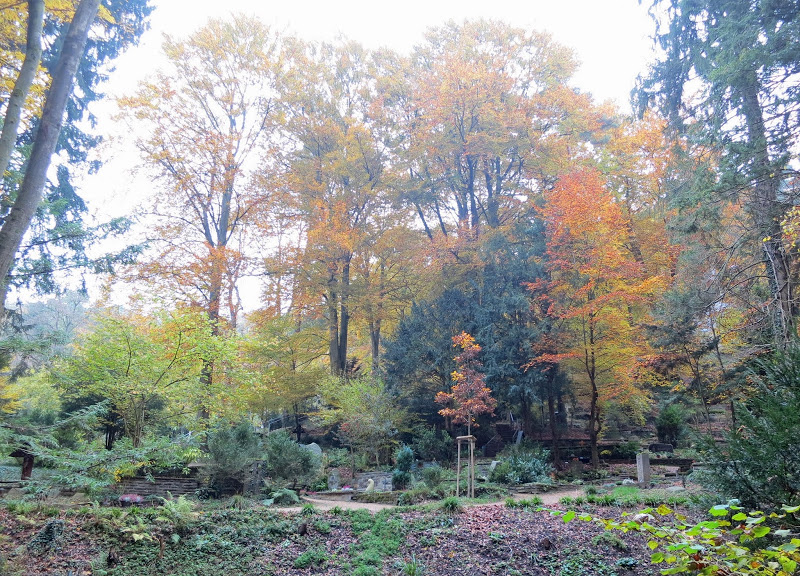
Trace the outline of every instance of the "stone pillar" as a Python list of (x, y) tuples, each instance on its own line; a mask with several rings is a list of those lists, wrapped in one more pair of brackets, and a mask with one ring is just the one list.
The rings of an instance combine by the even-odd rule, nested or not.
[(637, 468), (637, 475), (639, 484), (643, 487), (649, 486), (651, 474), (649, 452), (638, 453), (636, 458)]

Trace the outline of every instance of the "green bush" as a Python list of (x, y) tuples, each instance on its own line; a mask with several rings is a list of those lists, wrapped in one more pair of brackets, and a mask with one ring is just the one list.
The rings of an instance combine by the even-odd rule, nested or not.
[(800, 442), (800, 345), (794, 344), (785, 351), (755, 362), (750, 371), (750, 378), (753, 388), (751, 396), (746, 402), (735, 407), (736, 426), (725, 435), (725, 443), (718, 443), (709, 437), (701, 441), (698, 447), (706, 465), (703, 470), (692, 475), (707, 487), (725, 496), (736, 498), (747, 507), (777, 509), (784, 505), (800, 505), (800, 458), (797, 453)]
[(398, 506), (408, 506), (418, 504), (427, 500), (431, 500), (435, 495), (428, 486), (422, 486), (403, 492), (398, 495), (397, 502)]
[(395, 465), (396, 469), (402, 472), (410, 472), (414, 463), (414, 451), (409, 446), (403, 445), (395, 452)]
[(310, 548), (301, 554), (294, 562), (294, 568), (306, 568), (312, 566), (321, 566), (327, 561), (327, 555), (325, 549), (319, 545), (314, 547)]
[[(800, 541), (786, 525), (796, 524), (800, 506), (782, 508), (781, 512), (767, 515), (760, 511), (747, 512), (740, 507), (728, 504), (715, 506), (709, 510), (714, 521), (702, 520), (694, 525), (684, 516), (665, 506), (643, 510), (642, 513), (659, 516), (657, 531), (651, 522), (642, 522), (627, 514), (618, 519), (595, 518), (588, 514), (577, 514), (573, 511), (557, 512), (566, 523), (578, 518), (583, 521), (598, 523), (608, 531), (642, 532), (648, 540), (647, 545), (652, 552), (650, 558), (652, 563), (666, 565), (662, 573), (672, 574), (685, 573), (787, 576), (796, 573), (800, 559)], [(621, 559), (618, 566), (634, 567), (635, 561)], [(612, 539), (596, 537), (598, 545), (601, 538), (611, 545)]]
[(621, 459), (635, 459), (637, 454), (641, 451), (641, 446), (639, 442), (633, 441), (629, 441), (621, 443), (612, 450), (612, 456)]
[(319, 460), (310, 450), (294, 441), (285, 430), (281, 430), (268, 435), (264, 443), (267, 474), (274, 480), (278, 479), (286, 482), (290, 482), (292, 487), (300, 483), (308, 481), (315, 475), (319, 467)]
[(281, 488), (271, 492), (270, 497), (266, 502), (281, 505), (290, 505), (299, 504), (300, 500), (296, 492), (287, 488)]
[(404, 489), (410, 484), (413, 479), (410, 471), (414, 463), (414, 452), (410, 447), (403, 445), (396, 451), (395, 456), (396, 468), (393, 472), (392, 479), (394, 489)]
[(544, 449), (514, 447), (504, 453), (506, 459), (496, 466), (490, 476), (490, 481), (505, 484), (520, 484), (534, 482), (547, 483), (551, 481), (550, 476), (552, 469), (549, 460), (549, 451)]
[(444, 479), (444, 469), (437, 465), (422, 468), (420, 474), (423, 480), (428, 487), (432, 489), (439, 487)]
[(436, 428), (425, 426), (420, 426), (415, 428), (413, 432), (414, 438), (412, 445), (413, 450), (422, 460), (431, 461), (447, 462), (452, 459), (453, 443), (452, 437), (444, 430), (437, 430)]
[(412, 473), (395, 469), (392, 473), (392, 485), (395, 490), (402, 490), (406, 488), (412, 482), (413, 478)]
[(656, 429), (659, 442), (669, 444), (676, 446), (685, 434), (686, 428), (686, 413), (678, 404), (670, 404), (661, 410), (656, 420)]
[(441, 502), (440, 507), (443, 511), (449, 514), (455, 514), (459, 513), (463, 511), (463, 507), (459, 499), (455, 497), (448, 497)]
[(212, 486), (219, 488), (232, 479), (241, 483), (245, 469), (260, 457), (261, 451), (259, 439), (253, 431), (252, 425), (246, 421), (242, 421), (234, 425), (224, 422), (212, 429), (208, 436), (208, 451), (210, 459), (211, 479)]

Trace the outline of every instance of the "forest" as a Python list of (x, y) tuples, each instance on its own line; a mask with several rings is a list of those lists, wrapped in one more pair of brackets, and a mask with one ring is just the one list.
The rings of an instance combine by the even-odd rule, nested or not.
[[(464, 437), (492, 467), (479, 488), (603, 480), (614, 461), (629, 461), (646, 448), (703, 464), (687, 478), (722, 515), (741, 508), (777, 512), (794, 539), (764, 566), (705, 573), (795, 573), (800, 485), (800, 348), (797, 344), (800, 216), (800, 4), (770, 0), (651, 0), (656, 58), (637, 80), (631, 114), (573, 87), (576, 56), (546, 33), (494, 20), (453, 20), (430, 29), (410, 53), (367, 49), (356, 41), (312, 42), (277, 30), (246, 14), (214, 19), (187, 37), (165, 37), (162, 65), (116, 104), (116, 121), (139, 152), (137, 170), (150, 183), (134, 213), (98, 222), (81, 196), (82, 180), (104, 160), (92, 112), (116, 59), (140, 40), (154, 6), (151, 0), (0, 0), (0, 186), (0, 478), (30, 502), (57, 488), (115, 502), (131, 478), (198, 476), (198, 497), (216, 499), (254, 492), (271, 501), (332, 490), (364, 473), (391, 475), (389, 489), (402, 504), (444, 497)], [(182, 499), (164, 500), (174, 532), (141, 532), (139, 540), (178, 545), (191, 514)], [(327, 565), (309, 549), (306, 567)], [(744, 535), (766, 536), (748, 522)], [(415, 574), (407, 560), (395, 573)]]

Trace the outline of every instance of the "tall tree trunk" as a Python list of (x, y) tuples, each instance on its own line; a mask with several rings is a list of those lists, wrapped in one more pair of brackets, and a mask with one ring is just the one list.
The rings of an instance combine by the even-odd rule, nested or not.
[(342, 269), (342, 278), (340, 294), (340, 307), (339, 330), (338, 342), (339, 352), (340, 369), (341, 373), (345, 372), (347, 365), (347, 352), (349, 324), (349, 301), (350, 269), (350, 256), (348, 255), (345, 260)]
[(372, 373), (378, 373), (380, 365), (380, 354), (381, 332), (384, 299), (386, 295), (385, 293), (386, 271), (385, 262), (381, 259), (379, 270), (380, 270), (378, 292), (378, 298), (370, 325), (371, 356), (372, 360)]
[(0, 314), (4, 314), (8, 275), (23, 237), (29, 226), (42, 197), (49, 165), (56, 146), (63, 121), (64, 112), (77, 70), (87, 41), (89, 29), (98, 12), (100, 0), (81, 0), (70, 25), (53, 76), (22, 183), (8, 216), (0, 229), (0, 277), (3, 288), (0, 292)]
[(557, 468), (561, 464), (561, 459), (559, 445), (559, 427), (556, 418), (555, 407), (556, 401), (552, 389), (548, 390), (548, 396), (547, 400), (548, 404), (548, 414), (549, 424), (552, 440), (552, 454), (553, 460)]
[(774, 337), (777, 347), (781, 349), (785, 348), (796, 334), (795, 317), (795, 307), (793, 299), (789, 256), (784, 249), (780, 222), (784, 212), (778, 201), (778, 190), (783, 172), (771, 163), (762, 108), (759, 101), (759, 87), (755, 72), (742, 79), (742, 84), (739, 88), (743, 103), (742, 109), (747, 126), (748, 140), (753, 152), (754, 199), (750, 203), (750, 211), (757, 229), (758, 239), (763, 246), (764, 263), (768, 272), (770, 285), (774, 301), (773, 315)]
[[(590, 312), (586, 323), (588, 330), (586, 334), (585, 360), (585, 365), (590, 386), (590, 417), (588, 431), (590, 439), (592, 467), (596, 469), (599, 465), (599, 459), (598, 440), (601, 427), (601, 423), (599, 411), (599, 393), (597, 383), (597, 372), (595, 342), (595, 320), (593, 312)], [(589, 294), (588, 299), (593, 301), (593, 295)]]
[(41, 42), (44, 14), (44, 0), (28, 0), (28, 17), (25, 56), (18, 76), (8, 100), (6, 112), (0, 137), (0, 177), (7, 171), (12, 152), (16, 143), (21, 115), (26, 99), (36, 75), (41, 60), (42, 50)]

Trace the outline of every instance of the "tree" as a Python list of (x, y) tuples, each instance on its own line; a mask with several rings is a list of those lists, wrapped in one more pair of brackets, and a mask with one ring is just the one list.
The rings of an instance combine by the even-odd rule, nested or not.
[(482, 372), (483, 366), (479, 359), (481, 348), (470, 334), (463, 332), (453, 337), (453, 347), (462, 349), (460, 353), (454, 358), (456, 369), (452, 374), (452, 378), (455, 383), (452, 387), (450, 393), (438, 392), (435, 399), (437, 403), (450, 405), (438, 411), (441, 415), (457, 424), (467, 424), (467, 436), (471, 435), (471, 428), (476, 416), (484, 414), (492, 415), (498, 402), (491, 396), (491, 390), (485, 386), (484, 376)]
[(406, 135), (402, 159), (410, 181), (403, 199), (416, 210), (430, 238), (437, 231), (446, 236), (459, 229), (477, 234), (481, 226), (496, 228), (527, 207), (525, 199), (552, 180), (567, 157), (566, 146), (582, 121), (581, 115), (573, 113), (580, 107), (588, 108), (589, 99), (565, 86), (576, 65), (569, 50), (557, 44), (546, 34), (522, 30), (499, 22), (481, 20), (461, 24), (451, 23), (428, 31), (425, 42), (416, 48), (412, 58), (413, 83), (409, 100), (399, 99), (398, 105), (408, 108), (402, 115)]
[(552, 191), (546, 193), (542, 213), (547, 229), (547, 253), (550, 278), (530, 285), (535, 294), (548, 302), (548, 315), (558, 320), (557, 335), (551, 335), (552, 342), (559, 342), (558, 353), (544, 352), (532, 362), (564, 364), (573, 368), (573, 374), (587, 384), (589, 400), (589, 422), (587, 431), (591, 440), (593, 466), (599, 465), (598, 439), (602, 428), (601, 408), (603, 402), (614, 401), (628, 404), (641, 413), (642, 391), (637, 388), (634, 375), (637, 359), (647, 351), (645, 339), (635, 328), (647, 315), (647, 304), (664, 283), (663, 277), (646, 275), (628, 250), (629, 228), (620, 208), (596, 171), (584, 170), (562, 177)]
[[(763, 304), (769, 312), (773, 344), (781, 348), (786, 346), (796, 333), (794, 258), (782, 237), (780, 224), (793, 201), (791, 151), (796, 148), (800, 125), (797, 70), (800, 63), (800, 49), (796, 40), (800, 17), (800, 7), (793, 3), (739, 0), (654, 0), (651, 11), (657, 24), (655, 38), (664, 55), (639, 82), (638, 93), (642, 108), (654, 101), (677, 131), (693, 135), (715, 152), (717, 165), (695, 191), (718, 203), (741, 203), (747, 216), (748, 232), (745, 241), (759, 257), (768, 284), (769, 296)], [(755, 270), (753, 277), (763, 275)]]
[[(200, 406), (214, 405), (212, 394), (201, 383), (207, 359), (220, 359), (225, 349), (212, 333), (210, 322), (202, 315), (186, 309), (152, 315), (124, 314), (109, 314), (98, 317), (94, 329), (79, 338), (74, 355), (68, 359), (58, 381), (67, 397), (97, 396), (110, 402), (113, 410), (123, 418), (125, 432), (136, 448), (145, 436), (147, 426), (157, 421), (174, 425), (188, 424)], [(217, 400), (230, 391), (218, 390)]]
[(325, 356), (327, 349), (325, 325), (319, 321), (305, 321), (293, 314), (271, 317), (265, 314), (252, 314), (248, 318), (254, 324), (245, 342), (244, 359), (250, 370), (258, 375), (253, 385), (248, 390), (249, 406), (260, 414), (265, 422), (272, 413), (290, 411), (295, 418), (295, 432), (299, 443), (302, 432), (301, 417), (308, 412), (312, 399), (319, 393), (319, 383), (324, 380), (327, 371), (320, 359)]
[[(290, 110), (287, 128), (294, 145), (287, 158), (288, 169), (285, 204), (292, 207), (296, 216), (294, 224), (305, 240), (292, 262), (297, 283), (295, 304), (306, 307), (327, 320), (329, 332), (329, 353), (331, 374), (339, 376), (346, 374), (351, 317), (359, 278), (356, 263), (361, 258), (363, 272), (372, 265), (369, 248), (375, 246), (378, 233), (386, 231), (405, 220), (403, 211), (393, 211), (386, 193), (385, 175), (387, 152), (380, 125), (374, 120), (372, 109), (380, 105), (375, 94), (371, 55), (354, 42), (342, 42), (337, 44), (296, 45), (292, 51), (292, 73), (288, 78), (284, 93)], [(379, 328), (374, 323), (378, 317), (373, 309), (374, 334), (379, 339)]]
[(375, 459), (376, 466), (380, 466), (382, 454), (388, 456), (390, 448), (398, 442), (397, 438), (407, 419), (406, 413), (399, 405), (397, 397), (388, 391), (383, 382), (376, 378), (370, 377), (353, 378), (346, 380), (330, 377), (321, 387), (321, 396), (327, 407), (318, 413), (327, 424), (339, 424), (338, 435), (341, 441), (353, 451), (357, 449), (369, 452)]
[[(53, 152), (65, 152), (74, 164), (86, 162), (87, 152), (98, 140), (87, 135), (79, 125), (80, 121), (91, 116), (87, 110), (88, 103), (100, 97), (95, 88), (105, 77), (103, 70), (108, 61), (141, 35), (150, 9), (146, 0), (109, 0), (103, 7), (95, 0), (81, 1), (78, 5), (60, 0), (46, 0), (41, 38), (33, 38), (39, 29), (39, 5), (30, 3), (31, 17), (11, 18), (11, 27), (5, 19), (17, 10), (16, 5), (4, 8), (0, 20), (7, 26), (1, 31), (4, 53), (15, 43), (5, 32), (16, 30), (27, 21), (30, 26), (26, 35), (28, 57), (3, 59), (5, 63), (17, 63), (21, 71), (4, 69), (3, 78), (18, 77), (6, 103), (4, 134), (0, 136), (3, 162), (2, 223), (0, 230), (0, 272), (2, 276), (0, 304), (4, 304), (9, 285), (50, 277), (54, 272), (48, 248), (56, 246), (78, 255), (77, 261), (68, 265), (108, 271), (116, 259), (130, 259), (131, 251), (123, 250), (120, 254), (91, 259), (85, 253), (85, 236), (98, 237), (99, 231), (84, 231), (80, 218), (86, 207), (71, 187), (71, 167), (59, 163), (57, 185), (49, 186), (46, 176)], [(41, 69), (32, 86), (25, 89), (26, 79), (36, 60), (37, 47), (44, 40), (42, 63), (52, 78), (48, 87)], [(40, 262), (16, 273), (14, 278), (7, 276), (17, 262), (36, 252), (41, 253)], [(13, 171), (9, 175), (7, 149), (16, 145), (30, 146), (30, 155), (16, 154)], [(29, 246), (20, 247), (32, 221), (41, 224)], [(48, 209), (37, 211), (46, 188)], [(52, 283), (38, 281), (36, 287), (50, 289)], [(90, 33), (98, 13), (100, 17), (96, 33)], [(120, 227), (121, 221), (111, 224), (107, 232)], [(27, 110), (23, 118), (16, 118), (21, 109)], [(60, 129), (65, 121), (69, 129)], [(79, 90), (71, 91), (74, 82)], [(44, 109), (38, 113), (44, 99)]]
[(5, 279), (14, 262), (14, 258), (43, 194), (47, 170), (50, 164), (50, 159), (55, 150), (69, 94), (88, 35), (90, 27), (99, 9), (100, 0), (81, 0), (64, 41), (59, 61), (45, 104), (37, 133), (22, 183), (12, 207), (0, 228), (0, 277), (3, 283), (0, 293), (0, 309), (4, 310), (7, 287)]
[[(2, 130), (0, 134), (0, 176), (4, 175), (8, 167), (14, 147), (25, 102), (38, 70), (42, 53), (41, 39), (45, 12), (45, 0), (28, 0), (28, 5), (26, 33), (25, 42), (26, 46), (22, 63), (17, 77), (10, 92), (6, 107)], [(19, 11), (15, 10), (14, 16), (19, 17)]]
[(235, 327), (240, 306), (236, 283), (248, 266), (246, 247), (251, 240), (245, 224), (254, 218), (268, 196), (258, 186), (258, 171), (268, 169), (268, 153), (277, 129), (276, 103), (277, 63), (280, 41), (268, 27), (253, 19), (238, 16), (229, 21), (213, 20), (186, 40), (166, 39), (164, 49), (170, 68), (157, 74), (155, 79), (142, 84), (136, 96), (120, 99), (123, 116), (138, 123), (137, 133), (145, 133), (136, 143), (148, 167), (164, 186), (153, 198), (157, 223), (151, 232), (157, 252), (137, 269), (139, 279), (153, 279), (156, 286), (165, 286), (182, 301), (203, 308), (217, 331), (225, 320)]
[(717, 443), (710, 436), (700, 445), (709, 469), (702, 476), (703, 483), (727, 496), (737, 498), (747, 507), (779, 509), (782, 505), (800, 505), (800, 488), (796, 481), (800, 474), (800, 456), (795, 448), (800, 439), (800, 349), (795, 342), (789, 348), (753, 362), (749, 370), (751, 389), (748, 399), (736, 407), (736, 427), (725, 434), (725, 442)]

